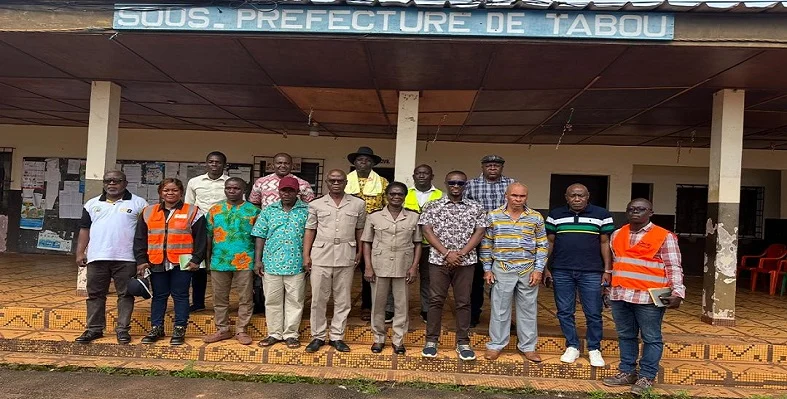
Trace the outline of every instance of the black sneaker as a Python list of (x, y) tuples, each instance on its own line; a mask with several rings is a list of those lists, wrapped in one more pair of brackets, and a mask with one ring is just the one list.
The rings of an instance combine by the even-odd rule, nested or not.
[(163, 326), (153, 326), (149, 332), (146, 336), (142, 338), (141, 342), (147, 344), (154, 343), (161, 338), (165, 336), (165, 334)]
[(304, 350), (308, 353), (313, 353), (318, 351), (321, 347), (325, 345), (325, 341), (321, 339), (313, 339), (307, 346)]
[(329, 343), (330, 346), (334, 347), (337, 351), (342, 352), (350, 352), (351, 348), (342, 340), (330, 340)]
[(427, 323), (427, 316), (428, 312), (422, 311), (420, 314), (424, 323)]
[(390, 312), (386, 311), (385, 314), (385, 318), (384, 322), (387, 324), (389, 324), (393, 322), (394, 314), (394, 312)]
[(203, 304), (201, 305), (190, 305), (189, 312), (192, 313), (203, 311), (206, 309), (205, 305)]
[(602, 379), (602, 383), (607, 386), (627, 386), (632, 385), (637, 382), (639, 376), (635, 373), (618, 372), (616, 375)]
[(98, 331), (86, 330), (80, 336), (75, 339), (75, 342), (82, 344), (87, 344), (91, 342), (96, 339), (102, 338), (104, 333)]
[(118, 344), (129, 344), (131, 341), (131, 337), (128, 331), (118, 331), (116, 334)]
[(175, 326), (173, 330), (173, 333), (170, 341), (170, 345), (181, 345), (185, 343), (186, 326)]

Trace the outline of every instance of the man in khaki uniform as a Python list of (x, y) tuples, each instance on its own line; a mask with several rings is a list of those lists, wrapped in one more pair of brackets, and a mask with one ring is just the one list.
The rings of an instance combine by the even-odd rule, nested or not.
[(359, 263), (362, 255), (360, 241), (366, 218), (365, 202), (358, 198), (344, 193), (344, 189), (347, 184), (347, 176), (342, 170), (331, 170), (326, 177), (329, 194), (314, 200), (309, 205), (309, 211), (304, 239), (304, 265), (311, 274), (312, 299), (310, 320), (312, 340), (306, 348), (306, 352), (315, 352), (325, 344), (327, 323), (326, 314), (327, 303), (333, 292), (334, 304), (334, 313), (332, 318), (329, 344), (341, 352), (350, 352), (349, 346), (343, 341), (347, 318), (351, 308), (351, 291), (354, 269)]
[(365, 280), (371, 283), (372, 295), (372, 314), (371, 322), (374, 335), (374, 343), (371, 348), (372, 353), (379, 353), (383, 350), (386, 338), (385, 313), (386, 303), (391, 292), (394, 300), (394, 317), (392, 323), (394, 353), (405, 354), (403, 340), (408, 328), (408, 292), (407, 285), (417, 280), (422, 236), (418, 224), (419, 214), (403, 208), (404, 199), (407, 194), (407, 186), (400, 182), (392, 182), (385, 190), (387, 206), (368, 215), (362, 238), (364, 250), (364, 256), (367, 267), (364, 273)]

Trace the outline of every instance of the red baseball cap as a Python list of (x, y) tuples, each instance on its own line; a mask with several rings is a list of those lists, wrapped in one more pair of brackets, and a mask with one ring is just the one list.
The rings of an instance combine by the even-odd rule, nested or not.
[(299, 183), (297, 179), (291, 176), (284, 176), (286, 177), (282, 177), (279, 181), (279, 185), (278, 186), (280, 190), (285, 188), (289, 188), (295, 190), (295, 191), (299, 191)]

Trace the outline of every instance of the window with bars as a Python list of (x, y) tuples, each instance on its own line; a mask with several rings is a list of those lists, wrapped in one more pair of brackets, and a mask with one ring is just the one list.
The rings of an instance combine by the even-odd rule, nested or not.
[[(707, 215), (708, 185), (677, 185), (676, 211), (675, 218), (675, 234), (689, 236), (704, 236), (706, 231)], [(739, 238), (761, 239), (763, 235), (764, 211), (764, 187), (741, 187), (739, 210), (738, 233)]]
[[(311, 186), (316, 196), (322, 195), (322, 185), (324, 170), (324, 159), (309, 159), (305, 158), (301, 160), (300, 172), (293, 172), (294, 175), (310, 183)], [(266, 171), (267, 163), (271, 161), (271, 157), (259, 156), (255, 156), (254, 165), (254, 174), (255, 180), (267, 174)]]

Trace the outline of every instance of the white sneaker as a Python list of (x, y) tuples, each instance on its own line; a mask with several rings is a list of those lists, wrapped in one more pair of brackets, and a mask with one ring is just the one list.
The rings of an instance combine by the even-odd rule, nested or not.
[(573, 347), (568, 347), (564, 353), (560, 358), (560, 361), (564, 363), (573, 363), (580, 357), (580, 353), (578, 349)]
[(588, 352), (588, 353), (591, 366), (596, 367), (605, 367), (606, 364), (601, 354), (600, 350), (592, 350)]

